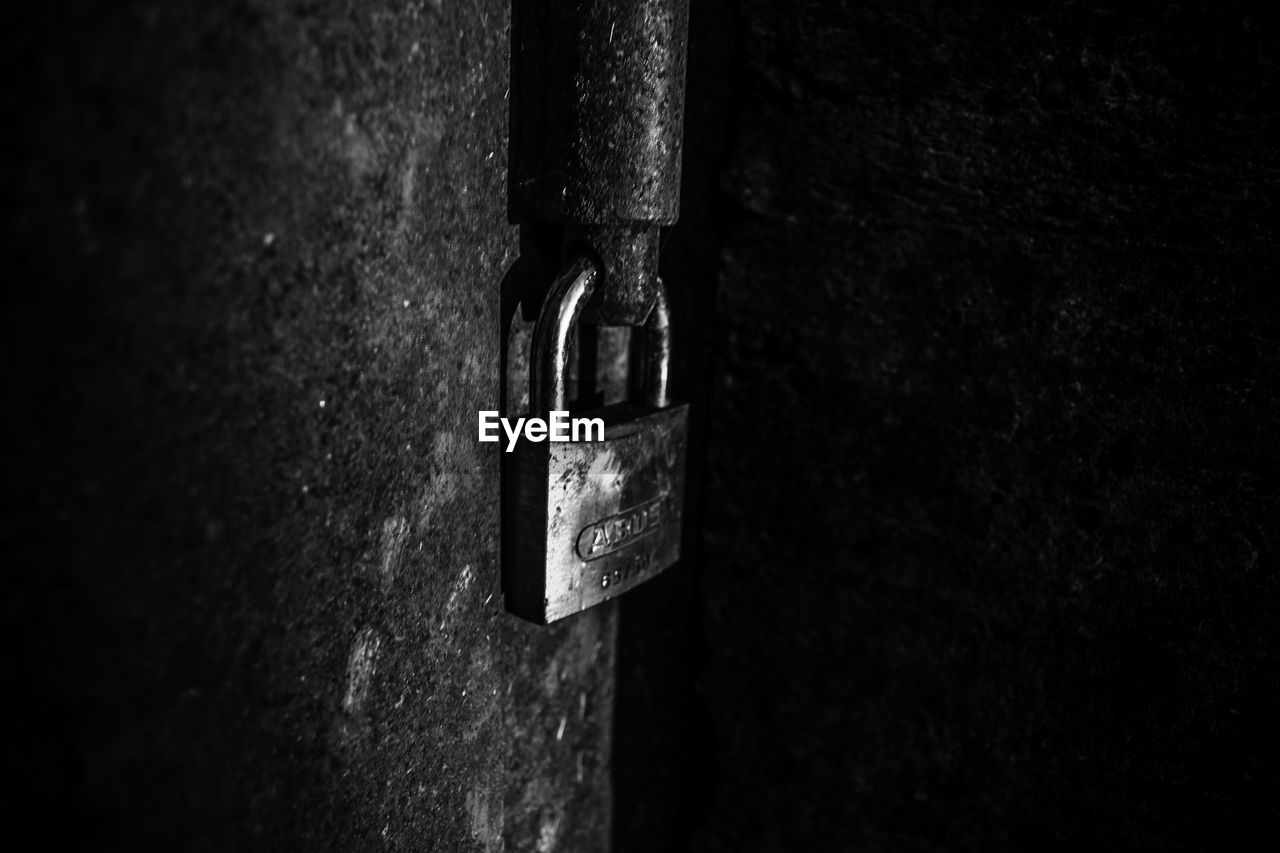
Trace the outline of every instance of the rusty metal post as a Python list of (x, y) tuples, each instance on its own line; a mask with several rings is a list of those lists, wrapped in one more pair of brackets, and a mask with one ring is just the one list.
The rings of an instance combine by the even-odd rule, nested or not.
[[(510, 169), (510, 213), (513, 221), (544, 229), (548, 224), (558, 230), (560, 258), (549, 259), (554, 267), (569, 253), (586, 253), (599, 263), (604, 278), (583, 315), (586, 322), (603, 325), (643, 325), (655, 302), (660, 227), (678, 220), (688, 14), (688, 0), (579, 0), (575, 2), (514, 1), (513, 12), (513, 50)], [(537, 308), (525, 303), (526, 316)]]

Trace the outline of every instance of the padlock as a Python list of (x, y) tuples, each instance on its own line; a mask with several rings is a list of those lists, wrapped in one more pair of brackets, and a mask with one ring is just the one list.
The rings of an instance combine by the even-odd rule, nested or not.
[[(631, 357), (632, 397), (644, 397), (572, 414), (572, 418), (600, 418), (604, 425), (601, 441), (519, 441), (505, 461), (503, 504), (503, 590), (508, 611), (544, 625), (612, 598), (657, 574), (679, 560), (689, 405), (671, 403), (667, 396), (669, 360), (669, 305), (660, 280), (657, 299), (645, 326), (633, 330), (643, 345), (643, 358)], [(582, 257), (570, 265), (551, 287), (535, 325), (530, 363), (530, 415), (547, 418), (550, 411), (565, 411), (569, 346), (580, 314), (594, 290), (599, 271), (593, 262)]]

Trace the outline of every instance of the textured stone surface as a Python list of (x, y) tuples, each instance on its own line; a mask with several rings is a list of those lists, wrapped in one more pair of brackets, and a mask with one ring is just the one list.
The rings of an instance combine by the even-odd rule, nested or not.
[(7, 260), (3, 337), (8, 433), (4, 541), (10, 645), (5, 681), (21, 722), (10, 734), (21, 810), (51, 835), (89, 849), (602, 850), (609, 822), (607, 762), (614, 618), (610, 608), (543, 630), (503, 614), (498, 581), (497, 449), (475, 442), (476, 409), (498, 407), (498, 283), (517, 250), (506, 216), (507, 3), (50, 3), (5, 30), (5, 109), (14, 153), (5, 169)]
[(972, 4), (954, 9), (919, 3), (745, 2), (741, 6), (733, 155), (722, 179), (729, 210), (720, 286), (721, 355), (711, 417), (704, 618), (710, 648), (701, 683), (715, 721), (716, 791), (696, 844), (699, 850), (1200, 849), (1276, 825), (1280, 788), (1277, 534), (1280, 244), (1272, 225), (1280, 179), (1275, 18), (1238, 4)]

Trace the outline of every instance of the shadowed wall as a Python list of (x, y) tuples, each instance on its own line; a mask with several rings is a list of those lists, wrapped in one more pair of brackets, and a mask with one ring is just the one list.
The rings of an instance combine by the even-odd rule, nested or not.
[(715, 722), (715, 798), (697, 839), (697, 850), (1195, 849), (1276, 826), (1280, 763), (1274, 729), (1280, 706), (1275, 616), (1280, 609), (1277, 563), (1280, 244), (1272, 227), (1280, 178), (1275, 19), (1241, 4), (1085, 4), (743, 3), (739, 7), (732, 150), (721, 180), (728, 208), (719, 287), (719, 357), (712, 400), (703, 613), (710, 650), (699, 681)]
[(506, 222), (507, 3), (55, 3), (6, 29), (5, 114), (15, 121), (5, 173), (7, 257), (3, 338), (8, 428), (4, 540), (10, 646), (5, 677), (22, 722), (12, 735), (19, 809), (49, 839), (90, 849), (599, 850), (609, 830), (608, 736), (612, 703), (613, 612), (607, 608), (550, 630), (523, 625), (502, 612), (498, 573), (497, 450), (476, 442), (476, 410), (498, 408), (498, 285), (516, 252), (514, 228)]

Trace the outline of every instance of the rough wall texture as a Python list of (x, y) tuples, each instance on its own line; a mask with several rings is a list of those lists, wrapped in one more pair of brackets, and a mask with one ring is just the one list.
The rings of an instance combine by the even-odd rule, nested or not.
[(733, 154), (722, 183), (732, 208), (720, 281), (721, 363), (712, 405), (704, 614), (710, 649), (701, 684), (716, 721), (716, 790), (697, 850), (1200, 849), (1277, 825), (1280, 761), (1274, 727), (1280, 717), (1279, 570), (1280, 245), (1273, 226), (1280, 174), (1275, 17), (1238, 4), (775, 3), (742, 2)]
[(607, 763), (614, 615), (608, 608), (548, 630), (523, 625), (502, 613), (497, 570), (497, 452), (475, 443), (475, 412), (498, 404), (498, 283), (517, 250), (506, 216), (508, 5), (504, 2), (50, 3), (5, 29), (5, 115), (11, 123), (4, 181), (7, 248), (3, 322), (7, 447), (4, 527), (7, 692), (22, 721), (9, 735), (18, 811), (59, 842), (95, 849), (602, 850), (609, 823)]

